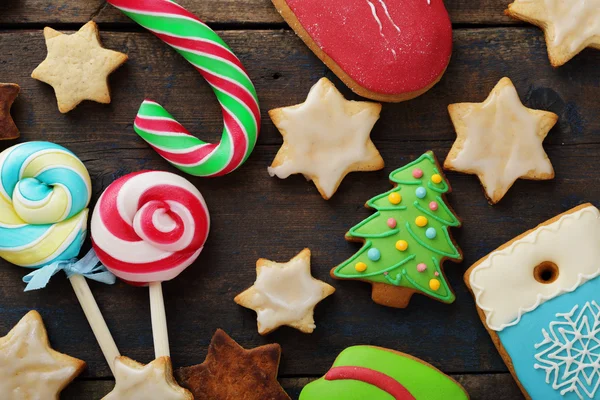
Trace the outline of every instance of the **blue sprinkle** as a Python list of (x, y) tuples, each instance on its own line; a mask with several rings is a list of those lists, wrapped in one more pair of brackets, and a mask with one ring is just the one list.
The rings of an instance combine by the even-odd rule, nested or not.
[(381, 258), (381, 254), (379, 250), (376, 248), (370, 248), (368, 252), (368, 258), (373, 261), (377, 261)]
[(425, 233), (427, 238), (429, 239), (433, 239), (437, 236), (437, 232), (436, 232), (435, 228), (431, 227), (427, 229)]
[(426, 195), (426, 189), (423, 187), (418, 187), (416, 190), (416, 196), (421, 199), (425, 197)]

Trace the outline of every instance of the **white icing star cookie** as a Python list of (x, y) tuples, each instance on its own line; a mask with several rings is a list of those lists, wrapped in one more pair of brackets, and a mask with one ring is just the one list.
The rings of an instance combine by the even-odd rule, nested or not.
[(26, 399), (49, 400), (57, 400), (61, 391), (85, 368), (85, 362), (53, 350), (49, 344), (46, 330), (39, 313), (35, 311), (29, 311), (8, 334), (0, 339), (0, 392), (2, 400), (21, 400)]
[(499, 202), (517, 179), (545, 180), (554, 178), (554, 171), (551, 163), (542, 146), (542, 142), (558, 119), (557, 115), (550, 112), (526, 108), (521, 102), (516, 89), (510, 79), (502, 78), (483, 103), (461, 103), (449, 105), (448, 110), (457, 133), (457, 137), (443, 165), (447, 169), (477, 175), (491, 204)]
[(589, 47), (600, 49), (600, 0), (517, 0), (509, 5), (506, 14), (517, 19), (531, 23), (538, 26), (544, 30), (548, 51), (549, 58), (552, 65), (556, 67), (563, 65), (585, 48)]
[(384, 168), (384, 161), (370, 138), (370, 133), (380, 114), (382, 104), (367, 102), (347, 101), (328, 79), (322, 78), (311, 89), (305, 102), (298, 105), (270, 110), (269, 115), (283, 137), (284, 142), (268, 171), (270, 175), (284, 179), (293, 174), (302, 174), (309, 180), (313, 181), (323, 198), (327, 200), (334, 194), (345, 176), (352, 171), (374, 171)]
[(312, 277), (310, 270), (310, 249), (305, 249), (287, 263), (278, 263), (264, 259), (258, 259), (256, 268), (257, 278), (252, 287), (235, 297), (235, 302), (244, 307), (257, 311), (258, 330), (261, 335), (267, 334), (284, 325), (295, 328), (305, 333), (312, 333), (316, 326), (313, 315), (315, 306), (323, 299), (334, 293), (335, 289), (330, 285)]
[(127, 357), (122, 356), (115, 359), (115, 375), (116, 383), (114, 389), (102, 399), (105, 400), (146, 400), (150, 399), (173, 400), (193, 400), (193, 397), (189, 391), (179, 386), (173, 377), (171, 362), (169, 357), (161, 357), (146, 365), (137, 362)]

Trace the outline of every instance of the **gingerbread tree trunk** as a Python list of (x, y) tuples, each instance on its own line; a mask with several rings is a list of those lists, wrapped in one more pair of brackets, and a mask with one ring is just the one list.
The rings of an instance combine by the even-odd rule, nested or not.
[(392, 190), (372, 198), (367, 203), (365, 207), (375, 209), (376, 213), (352, 228), (346, 235), (347, 240), (364, 242), (363, 247), (352, 257), (333, 269), (331, 273), (332, 277), (340, 279), (355, 279), (373, 283), (372, 297), (375, 302), (387, 306), (405, 308), (415, 292), (422, 293), (446, 303), (454, 302), (455, 297), (447, 283), (442, 270), (442, 264), (445, 259), (462, 260), (462, 254), (451, 238), (448, 227), (460, 227), (460, 222), (451, 209), (446, 205), (444, 195), (451, 190), (432, 152), (427, 152), (413, 162), (390, 173), (390, 179), (395, 186)]

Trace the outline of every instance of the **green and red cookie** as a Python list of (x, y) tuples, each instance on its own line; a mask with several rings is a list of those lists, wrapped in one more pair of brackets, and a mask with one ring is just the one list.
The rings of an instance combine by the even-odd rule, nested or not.
[(324, 377), (305, 386), (300, 395), (300, 400), (468, 400), (469, 396), (464, 389), (454, 380), (426, 362), (400, 352), (373, 346), (353, 346), (342, 351), (335, 361), (332, 367)]

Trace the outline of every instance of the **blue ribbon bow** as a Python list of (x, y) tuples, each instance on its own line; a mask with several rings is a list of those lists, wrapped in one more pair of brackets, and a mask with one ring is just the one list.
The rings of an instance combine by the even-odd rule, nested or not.
[(46, 287), (51, 277), (60, 271), (64, 271), (69, 279), (72, 275), (82, 275), (87, 278), (106, 284), (114, 284), (117, 278), (103, 266), (92, 248), (80, 261), (75, 258), (69, 260), (57, 261), (38, 269), (23, 277), (23, 282), (28, 283), (24, 291), (37, 290)]

